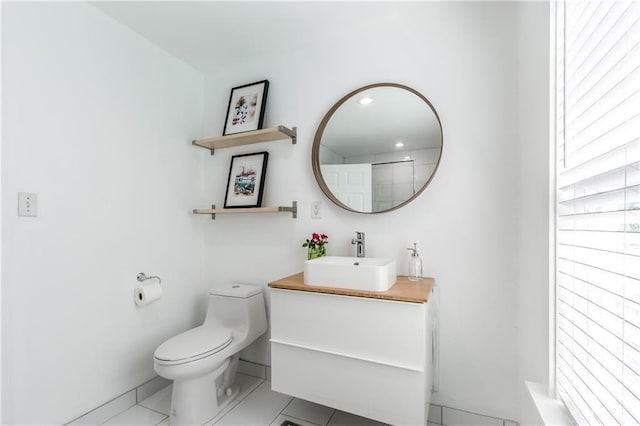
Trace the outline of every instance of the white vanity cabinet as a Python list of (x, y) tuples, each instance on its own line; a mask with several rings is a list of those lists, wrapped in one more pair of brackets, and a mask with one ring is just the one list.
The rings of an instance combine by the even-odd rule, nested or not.
[[(431, 393), (431, 307), (427, 295), (421, 303), (331, 293), (325, 289), (321, 292), (288, 289), (271, 282), (271, 338), (272, 390), (394, 425), (425, 425)], [(424, 289), (424, 294), (431, 293), (432, 281)], [(372, 293), (379, 298), (382, 293)], [(406, 277), (398, 277), (403, 283)]]

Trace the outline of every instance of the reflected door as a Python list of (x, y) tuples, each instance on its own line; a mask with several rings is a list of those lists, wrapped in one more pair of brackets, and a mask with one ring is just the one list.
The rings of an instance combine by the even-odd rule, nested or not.
[(327, 164), (320, 166), (325, 183), (330, 190), (339, 201), (350, 208), (362, 212), (372, 212), (372, 169), (371, 164)]

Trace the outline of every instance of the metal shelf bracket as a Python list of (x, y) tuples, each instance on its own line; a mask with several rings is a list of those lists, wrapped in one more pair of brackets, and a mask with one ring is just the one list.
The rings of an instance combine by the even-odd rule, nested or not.
[(291, 207), (283, 206), (278, 207), (278, 211), (283, 212), (291, 212), (292, 214), (292, 218), (295, 219), (297, 218), (297, 201), (293, 201)]
[(297, 127), (293, 127), (289, 129), (279, 124), (278, 129), (281, 133), (282, 133), (290, 137), (292, 141), (292, 144), (297, 144)]

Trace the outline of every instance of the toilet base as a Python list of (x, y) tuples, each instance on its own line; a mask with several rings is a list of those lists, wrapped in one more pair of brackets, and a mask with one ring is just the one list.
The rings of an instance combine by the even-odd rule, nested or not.
[(232, 384), (235, 378), (235, 368), (237, 364), (237, 357), (231, 357), (236, 359), (228, 359), (222, 365), (212, 372), (203, 376), (184, 380), (174, 380), (172, 389), (171, 410), (168, 423), (173, 426), (178, 425), (201, 425), (211, 420), (227, 405), (236, 398), (239, 392), (238, 384)]

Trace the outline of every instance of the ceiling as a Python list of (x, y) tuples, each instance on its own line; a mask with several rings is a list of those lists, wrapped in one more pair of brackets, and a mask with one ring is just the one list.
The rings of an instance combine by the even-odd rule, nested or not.
[[(356, 41), (356, 47), (364, 40), (371, 40), (404, 27), (426, 13), (425, 2), (368, 2), (352, 1), (332, 2), (310, 1), (105, 1), (91, 2), (97, 8), (158, 46), (203, 73), (214, 73), (232, 65), (249, 61), (258, 61), (262, 58), (285, 57), (290, 52), (302, 49), (315, 52), (328, 46)], [(341, 142), (340, 156), (358, 156), (371, 151), (371, 145), (377, 145), (376, 152), (398, 151), (393, 145), (399, 137), (407, 144), (403, 150), (412, 150), (440, 146), (441, 135), (439, 126), (430, 109), (420, 100), (411, 94), (422, 106), (408, 109), (406, 102), (385, 100), (379, 92), (377, 101), (369, 108), (369, 118), (358, 118), (363, 106), (347, 104), (340, 115), (343, 119), (332, 119), (332, 124), (327, 130), (327, 141), (330, 145), (332, 131), (340, 136), (335, 138)], [(396, 126), (388, 126), (391, 115), (396, 117), (393, 121)], [(353, 125), (359, 120), (370, 120), (360, 125)]]
[(302, 2), (188, 1), (99, 1), (92, 4), (118, 21), (178, 58), (204, 73), (216, 72), (229, 64), (303, 48), (308, 48), (321, 41), (325, 44), (334, 40), (340, 42), (362, 32), (377, 31), (395, 17), (401, 19), (399, 15), (411, 15), (413, 8), (420, 7), (420, 3), (370, 2)]
[[(342, 157), (355, 157), (394, 152), (405, 152), (426, 149), (440, 148), (442, 140), (440, 124), (433, 110), (424, 100), (407, 90), (396, 87), (381, 86), (361, 91), (344, 102), (333, 114), (327, 124), (322, 135), (322, 145)], [(362, 105), (359, 101), (365, 97), (373, 100), (370, 104)], [(395, 147), (396, 142), (403, 142), (402, 147)]]

